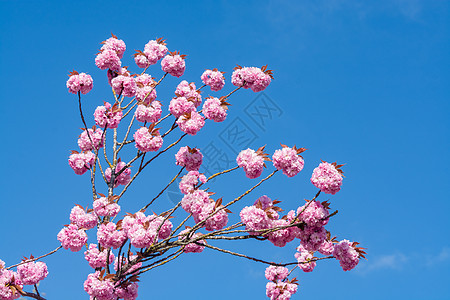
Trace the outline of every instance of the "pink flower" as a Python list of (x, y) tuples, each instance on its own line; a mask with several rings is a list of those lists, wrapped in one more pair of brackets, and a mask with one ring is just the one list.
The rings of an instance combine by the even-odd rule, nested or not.
[(203, 206), (209, 203), (209, 195), (206, 191), (202, 190), (194, 190), (193, 192), (186, 194), (183, 198), (181, 202), (182, 208), (188, 213), (198, 214), (200, 213)]
[(181, 77), (184, 73), (185, 69), (185, 62), (184, 60), (186, 56), (184, 55), (179, 55), (179, 53), (175, 52), (170, 52), (170, 54), (164, 57), (162, 61), (161, 62), (162, 69), (163, 71), (168, 73), (173, 76), (177, 77)]
[(302, 206), (297, 209), (298, 220), (304, 222), (309, 226), (314, 227), (325, 226), (328, 222), (329, 211), (328, 210), (328, 203), (326, 202), (321, 203), (318, 201), (314, 201), (311, 203), (307, 202), (306, 204)]
[(278, 170), (283, 170), (283, 174), (287, 175), (288, 177), (292, 177), (298, 174), (303, 168), (304, 162), (302, 157), (298, 155), (307, 149), (302, 148), (298, 149), (294, 146), (293, 149), (283, 145), (283, 148), (279, 150), (276, 150), (272, 158), (273, 163), (274, 167)]
[(318, 167), (314, 169), (311, 179), (311, 183), (318, 188), (323, 192), (329, 194), (336, 194), (340, 190), (342, 183), (343, 178), (341, 174), (343, 173), (339, 168), (343, 165), (336, 165), (336, 163), (331, 164), (326, 162), (322, 162)]
[(142, 127), (137, 130), (133, 136), (135, 140), (136, 144), (136, 148), (143, 152), (156, 151), (160, 149), (163, 143), (163, 140), (158, 131), (153, 131), (152, 132), (153, 128)]
[(187, 171), (198, 171), (202, 163), (203, 157), (203, 156), (199, 149), (195, 148), (191, 148), (187, 146), (183, 147), (182, 146), (175, 156), (176, 160), (176, 165), (183, 166), (185, 167)]
[(77, 205), (72, 208), (70, 215), (70, 219), (73, 224), (77, 225), (78, 228), (89, 229), (90, 229), (94, 228), (97, 224), (97, 218), (94, 214), (90, 213), (86, 213), (84, 209), (79, 205)]
[(222, 100), (212, 97), (208, 98), (205, 103), (204, 103), (202, 111), (206, 118), (214, 121), (215, 122), (221, 122), (225, 120), (227, 116), (227, 111), (229, 103), (226, 102), (224, 97)]
[(0, 299), (5, 300), (13, 300), (21, 297), (20, 293), (17, 291), (17, 287), (21, 289), (23, 288), (23, 286), (19, 275), (16, 273), (12, 271), (8, 270), (3, 270), (0, 274)]
[(98, 216), (102, 216), (115, 217), (120, 211), (120, 206), (116, 203), (115, 203), (113, 199), (109, 199), (105, 197), (100, 197), (94, 201), (93, 206), (96, 215)]
[(194, 186), (198, 184), (200, 179), (201, 183), (205, 183), (207, 179), (206, 179), (205, 175), (201, 174), (197, 171), (189, 171), (188, 174), (184, 175), (181, 180), (179, 185), (180, 191), (184, 194), (188, 194), (194, 192)]
[(268, 279), (266, 280), (273, 281), (283, 280), (288, 277), (289, 271), (286, 267), (285, 267), (270, 265), (272, 266), (267, 267), (265, 271), (265, 277)]
[(191, 135), (196, 135), (199, 130), (203, 127), (205, 123), (204, 119), (200, 114), (195, 111), (190, 112), (190, 113), (180, 116), (176, 122), (182, 131)]
[(142, 75), (136, 77), (135, 81), (136, 81), (137, 88), (136, 93), (136, 99), (140, 102), (142, 102), (147, 105), (149, 104), (156, 99), (157, 95), (155, 87), (156, 83), (150, 75), (146, 74), (142, 74)]
[[(288, 243), (295, 239), (296, 235), (296, 231), (295, 231), (294, 227), (286, 227), (288, 228), (277, 229), (276, 231), (270, 232), (267, 236), (269, 241), (273, 243), (275, 246), (279, 247), (283, 247)], [(285, 219), (280, 219), (276, 220), (271, 220), (270, 227), (271, 228), (286, 226), (290, 225), (290, 221)]]
[(200, 106), (202, 99), (200, 92), (196, 90), (195, 82), (189, 83), (185, 80), (183, 80), (177, 87), (175, 93), (178, 97), (184, 97), (190, 101), (194, 103), (195, 107), (196, 107)]
[[(224, 206), (221, 205), (217, 207), (215, 202), (209, 202), (211, 203), (204, 204), (201, 208), (201, 212), (198, 214), (194, 214), (194, 219), (197, 224), (205, 220), (204, 226), (207, 231), (211, 231), (223, 229), (227, 225), (228, 219), (228, 214), (224, 209), (220, 209)], [(210, 214), (218, 210), (214, 215), (210, 217)]]
[(104, 102), (104, 106), (98, 106), (96, 109), (94, 113), (94, 117), (95, 121), (98, 126), (103, 127), (107, 126), (107, 128), (117, 128), (122, 118), (123, 114), (122, 110), (116, 105), (115, 104), (112, 108), (110, 103), (106, 102)]
[(313, 252), (319, 250), (321, 246), (327, 239), (327, 237), (328, 233), (324, 227), (314, 227), (308, 226), (306, 225), (303, 230), (299, 231), (297, 231), (297, 237), (301, 239), (301, 243), (304, 248), (309, 251)]
[(186, 114), (195, 111), (196, 109), (195, 105), (193, 101), (189, 101), (187, 98), (183, 97), (176, 97), (171, 100), (169, 106), (169, 110), (171, 114), (178, 118), (184, 114)]
[(347, 240), (343, 240), (334, 246), (333, 255), (336, 259), (338, 259), (340, 264), (344, 271), (347, 271), (352, 269), (356, 267), (356, 266), (359, 262), (359, 254), (357, 250), (355, 248), (352, 243)]
[(135, 115), (136, 119), (140, 122), (149, 122), (153, 123), (157, 122), (160, 118), (162, 113), (161, 104), (159, 101), (154, 101), (150, 103), (152, 104), (147, 105), (143, 104), (138, 105), (137, 110), (136, 108)]
[[(163, 223), (165, 217), (157, 216), (153, 215), (153, 216), (146, 217), (146, 221), (142, 223), (138, 221), (133, 224), (132, 226), (127, 229), (127, 235), (129, 238), (132, 245), (137, 248), (145, 248), (149, 247), (158, 239), (163, 239), (167, 238), (170, 234), (172, 229), (172, 223), (167, 220)], [(158, 229), (161, 225), (161, 227), (158, 233)]]
[(64, 249), (69, 249), (73, 252), (79, 251), (84, 246), (86, 242), (88, 237), (83, 229), (79, 229), (75, 224), (70, 224), (65, 227), (58, 233), (57, 237)]
[[(88, 262), (91, 267), (95, 269), (98, 268), (106, 268), (107, 264), (107, 255), (108, 251), (107, 249), (103, 249), (102, 251), (99, 250), (97, 245), (95, 244), (89, 244), (89, 249), (84, 252), (85, 258)], [(114, 255), (111, 250), (110, 253), (109, 260), (109, 264), (113, 263), (114, 261)]]
[(117, 228), (116, 224), (112, 222), (107, 222), (109, 223), (104, 223), (99, 226), (97, 233), (97, 239), (101, 246), (107, 248), (112, 248), (116, 249), (120, 247), (124, 243), (127, 238), (125, 232)]
[[(126, 185), (131, 179), (131, 170), (127, 167), (120, 175), (116, 176), (115, 181), (114, 187), (116, 187), (120, 185)], [(119, 161), (115, 169), (116, 174), (122, 170), (126, 165), (126, 163), (125, 162)], [(105, 171), (105, 176), (106, 178), (110, 183), (111, 179), (111, 168), (107, 168)]]
[(110, 50), (106, 49), (105, 50), (101, 50), (101, 52), (96, 56), (95, 61), (96, 66), (102, 70), (109, 69), (116, 71), (120, 69), (121, 67), (121, 63), (120, 58), (114, 50)]
[(68, 76), (70, 76), (66, 84), (67, 88), (68, 88), (70, 93), (76, 94), (80, 91), (82, 94), (86, 94), (93, 89), (93, 80), (91, 76), (85, 73), (79, 73), (75, 71), (74, 71)]
[(137, 89), (137, 85), (135, 80), (133, 77), (129, 76), (119, 75), (111, 80), (111, 84), (116, 94), (128, 97), (134, 97), (136, 94)]
[(244, 67), (244, 68), (237, 66), (235, 70), (232, 75), (232, 84), (236, 86), (241, 86), (247, 89), (249, 88), (253, 90), (254, 92), (258, 92), (264, 90), (270, 83), (272, 78), (273, 78), (271, 70), (266, 70), (266, 67), (259, 68), (253, 67)]
[(248, 178), (253, 179), (259, 177), (262, 173), (265, 166), (266, 155), (263, 151), (265, 147), (261, 147), (256, 152), (251, 149), (242, 150), (237, 157), (236, 161), (239, 167), (243, 168)]
[(77, 151), (73, 151), (73, 153), (69, 156), (69, 160), (68, 161), (70, 166), (78, 176), (83, 174), (93, 166), (95, 162), (95, 157), (94, 153), (90, 152), (91, 151), (87, 152), (78, 153)]
[(112, 37), (107, 39), (106, 41), (102, 42), (103, 46), (102, 45), (101, 50), (111, 50), (115, 51), (121, 60), (126, 49), (126, 46), (124, 41), (123, 40), (119, 40), (116, 36), (113, 35)]
[(89, 274), (87, 279), (84, 283), (84, 290), (90, 295), (91, 299), (102, 300), (110, 300), (114, 299), (114, 283), (110, 279), (106, 279), (102, 278), (101, 273), (97, 270), (94, 274)]
[[(194, 243), (190, 243), (186, 245), (183, 251), (185, 253), (200, 253), (204, 250), (206, 242), (205, 240), (198, 240), (198, 241)], [(190, 229), (191, 228), (186, 228), (186, 229), (180, 232), (180, 236), (177, 238), (180, 240), (185, 240)], [(200, 233), (196, 233), (192, 235), (190, 240), (197, 238), (202, 236), (202, 234)]]
[(154, 64), (160, 59), (164, 57), (168, 51), (165, 41), (163, 38), (159, 38), (155, 40), (151, 40), (145, 45), (144, 50), (144, 54), (149, 58), (150, 64)]
[(36, 284), (47, 277), (48, 273), (47, 265), (43, 262), (30, 262), (18, 266), (17, 271), (19, 275), (23, 285), (32, 285)]
[(289, 281), (284, 282), (280, 280), (276, 281), (278, 282), (268, 282), (266, 285), (266, 295), (272, 300), (286, 300), (290, 299), (292, 295), (296, 293), (298, 288), (298, 284), (294, 281), (291, 281), (295, 283), (292, 283)]
[(316, 262), (314, 261), (309, 261), (313, 259), (313, 254), (308, 251), (301, 245), (297, 248), (297, 253), (295, 253), (295, 258), (297, 259), (299, 268), (300, 268), (305, 272), (312, 272), (316, 266)]
[(256, 232), (254, 231), (267, 229), (270, 227), (271, 221), (264, 210), (255, 206), (247, 206), (242, 209), (240, 213), (241, 222), (246, 225), (246, 230), (252, 235), (258, 235), (262, 233)]
[(128, 283), (120, 285), (115, 288), (115, 297), (126, 300), (133, 300), (137, 299), (138, 295), (138, 284), (135, 282), (132, 283), (128, 282)]
[(95, 126), (94, 125), (93, 129), (88, 129), (89, 135), (88, 135), (86, 130), (83, 131), (79, 137), (78, 141), (78, 145), (82, 151), (90, 151), (94, 149), (97, 150), (103, 147), (104, 138), (103, 136), (103, 132), (104, 131), (99, 128), (95, 128)]
[(146, 55), (142, 52), (139, 52), (134, 54), (134, 58), (136, 65), (140, 68), (145, 68), (149, 66), (150, 64), (150, 62)]
[(223, 75), (223, 72), (218, 71), (217, 69), (212, 69), (214, 70), (206, 70), (201, 76), (201, 80), (202, 80), (204, 84), (210, 86), (211, 90), (214, 91), (218, 91), (222, 89), (225, 84), (225, 79)]

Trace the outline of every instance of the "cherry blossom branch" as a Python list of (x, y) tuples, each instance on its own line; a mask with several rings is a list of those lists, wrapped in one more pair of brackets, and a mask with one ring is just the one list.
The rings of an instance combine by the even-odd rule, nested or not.
[[(237, 167), (234, 167), (230, 169), (222, 171), (212, 175), (209, 177), (207, 179), (205, 183), (218, 176), (223, 174), (228, 173), (239, 168), (239, 166), (235, 166)], [(204, 183), (200, 183), (197, 187), (194, 188), (197, 189), (201, 187)]]
[(87, 125), (85, 121), (84, 116), (82, 110), (81, 98), (81, 94), (79, 90), (78, 93), (79, 110), (82, 121), (83, 124), (87, 133), (87, 135), (90, 141), (92, 146), (94, 146), (94, 144), (90, 136)]
[(158, 195), (151, 200), (148, 204), (143, 207), (140, 211), (144, 212), (159, 196), (163, 194), (166, 189), (176, 180), (184, 169), (184, 167), (183, 166), (180, 170), (172, 180), (168, 183), (164, 189), (160, 191)]
[(61, 246), (60, 246), (46, 254), (43, 255), (32, 259), (28, 259), (17, 264), (10, 266), (4, 269), (6, 269), (6, 270), (10, 269), (14, 267), (16, 267), (23, 264), (36, 261), (40, 259), (50, 255), (56, 252), (63, 247)]

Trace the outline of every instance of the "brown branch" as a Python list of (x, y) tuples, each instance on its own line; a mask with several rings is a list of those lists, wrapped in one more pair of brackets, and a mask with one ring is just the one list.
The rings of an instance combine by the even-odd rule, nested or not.
[(63, 247), (61, 246), (58, 247), (52, 251), (48, 253), (38, 257), (31, 259), (29, 259), (20, 263), (13, 265), (9, 267), (5, 268), (7, 270), (20, 265), (31, 262), (36, 261), (40, 259), (50, 255), (56, 252)]

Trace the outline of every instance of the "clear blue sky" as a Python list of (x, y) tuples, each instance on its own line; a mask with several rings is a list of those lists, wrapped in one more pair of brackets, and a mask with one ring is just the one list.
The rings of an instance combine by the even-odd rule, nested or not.
[[(173, 1), (165, 3), (153, 1), (41, 1), (1, 1), (0, 6), (0, 85), (2, 93), (0, 114), (2, 171), (0, 177), (0, 257), (9, 265), (30, 254), (39, 255), (57, 247), (56, 234), (68, 220), (69, 211), (75, 203), (90, 205), (91, 195), (88, 177), (75, 175), (66, 162), (71, 149), (77, 149), (76, 139), (82, 126), (77, 111), (76, 97), (68, 93), (65, 84), (68, 72), (74, 69), (92, 74), (95, 89), (83, 99), (85, 111), (91, 125), (93, 109), (111, 97), (104, 74), (94, 66), (94, 56), (103, 40), (112, 32), (127, 43), (124, 64), (137, 71), (131, 56), (135, 49), (142, 49), (147, 40), (165, 36), (170, 50), (179, 50), (188, 56), (185, 80), (199, 82), (203, 69), (216, 67), (227, 72), (225, 92), (231, 91), (230, 76), (234, 65), (259, 66), (268, 64), (276, 78), (265, 92), (264, 99), (255, 99), (256, 93), (246, 90), (232, 96), (230, 114), (224, 125), (210, 124), (197, 137), (187, 139), (188, 145), (203, 147), (212, 143), (233, 159), (235, 145), (222, 131), (234, 121), (249, 129), (251, 148), (265, 145), (272, 154), (280, 143), (305, 147), (305, 169), (290, 180), (280, 174), (233, 210), (235, 219), (239, 210), (261, 194), (282, 200), (284, 209), (293, 209), (315, 194), (315, 189), (309, 182), (310, 175), (321, 159), (343, 163), (346, 177), (341, 192), (331, 198), (332, 208), (340, 210), (327, 227), (339, 238), (359, 241), (368, 251), (368, 259), (351, 272), (343, 272), (335, 260), (321, 262), (313, 273), (296, 273), (301, 285), (295, 299), (450, 299), (450, 255), (450, 178), (449, 174), (450, 120), (450, 2), (417, 0), (367, 1), (244, 1)], [(144, 299), (265, 299), (264, 265), (206, 251), (200, 255), (184, 255), (178, 261), (143, 276), (139, 295)], [(46, 260), (51, 274), (40, 286), (50, 299), (86, 299), (82, 285), (90, 269), (81, 253), (62, 251)], [(177, 172), (175, 167), (161, 167), (174, 161), (171, 153), (145, 173), (122, 202), (124, 211), (135, 212)], [(275, 261), (293, 261), (297, 240), (283, 249), (264, 243), (219, 244), (224, 247)], [(213, 189), (225, 199), (233, 198), (252, 184), (240, 171), (216, 184)], [(273, 114), (262, 122), (251, 115), (255, 103), (263, 100), (274, 105)], [(157, 92), (166, 109), (178, 79), (168, 78)], [(166, 195), (154, 209), (158, 212), (167, 209), (175, 196)], [(163, 74), (156, 64), (148, 73), (158, 78)]]

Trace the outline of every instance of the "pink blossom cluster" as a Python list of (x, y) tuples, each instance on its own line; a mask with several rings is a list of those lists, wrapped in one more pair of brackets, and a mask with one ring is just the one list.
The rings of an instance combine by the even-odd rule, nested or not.
[[(127, 168), (120, 174), (121, 175), (116, 176), (115, 180), (114, 187), (118, 187), (120, 185), (127, 185), (131, 179), (131, 169)], [(126, 163), (121, 161), (119, 161), (115, 169), (116, 174), (122, 170), (126, 165)], [(108, 182), (112, 181), (111, 180), (111, 174), (112, 176), (111, 168), (107, 168), (105, 171), (105, 176)]]
[(223, 72), (221, 72), (216, 69), (211, 70), (207, 69), (201, 76), (201, 79), (205, 85), (210, 86), (211, 90), (214, 91), (218, 91), (222, 89), (225, 84), (225, 79), (223, 75)]
[(94, 149), (97, 150), (103, 147), (104, 139), (103, 134), (103, 130), (94, 127), (93, 129), (88, 129), (89, 135), (88, 134), (86, 130), (83, 131), (79, 137), (78, 141), (78, 145), (82, 151), (90, 151)]
[[(221, 229), (225, 227), (228, 221), (228, 216), (227, 212), (220, 203), (215, 202), (211, 199), (209, 199), (210, 194), (203, 190), (194, 190), (193, 192), (186, 194), (183, 198), (181, 202), (182, 208), (187, 212), (193, 214), (194, 219), (197, 224), (204, 221), (203, 225), (206, 230), (210, 231), (217, 230)], [(211, 217), (209, 216), (213, 213), (215, 214)]]
[(192, 193), (194, 190), (195, 185), (196, 185), (200, 182), (204, 183), (208, 180), (207, 179), (205, 175), (200, 173), (197, 171), (190, 171), (185, 175), (183, 176), (179, 184), (179, 188), (181, 192), (181, 193), (186, 194)]
[(43, 262), (38, 261), (40, 262), (31, 262), (19, 265), (17, 268), (17, 272), (23, 285), (32, 285), (36, 284), (47, 277), (48, 273), (47, 265)]
[(266, 295), (272, 300), (286, 300), (291, 299), (292, 295), (296, 293), (298, 289), (298, 285), (295, 283), (285, 282), (278, 280), (280, 281), (274, 282), (268, 282), (266, 285)]
[(260, 155), (252, 149), (249, 148), (241, 151), (237, 157), (236, 161), (239, 167), (243, 168), (248, 178), (253, 179), (259, 177), (262, 173), (265, 166), (264, 160), (264, 156)]
[(184, 97), (190, 101), (194, 103), (195, 107), (199, 107), (202, 101), (202, 98), (200, 93), (201, 92), (196, 90), (195, 82), (189, 83), (185, 80), (183, 80), (177, 87), (175, 93), (178, 97)]
[(188, 134), (192, 135), (196, 135), (199, 130), (204, 126), (205, 122), (204, 117), (195, 111), (191, 111), (193, 112), (181, 115), (176, 122), (177, 124), (180, 128), (180, 130)]
[(112, 79), (113, 79), (120, 75), (129, 76), (131, 75), (129, 71), (127, 69), (128, 67), (126, 66), (124, 67), (123, 67), (118, 70), (114, 70), (114, 71), (110, 69), (107, 70), (107, 76), (109, 85), (113, 85), (111, 83)]
[(199, 149), (195, 148), (191, 148), (187, 146), (183, 147), (181, 147), (175, 156), (176, 160), (176, 165), (182, 166), (186, 168), (187, 171), (198, 171), (201, 165), (203, 160), (203, 156)]
[(283, 147), (282, 149), (276, 150), (272, 157), (274, 167), (278, 170), (283, 170), (283, 174), (287, 175), (288, 177), (292, 177), (298, 174), (302, 170), (304, 166), (304, 162), (302, 158), (295, 149), (287, 147)]
[(206, 118), (214, 121), (215, 122), (221, 122), (225, 120), (227, 116), (227, 110), (228, 108), (227, 103), (217, 98), (211, 97), (206, 100), (203, 106), (203, 107), (202, 111)]
[(347, 240), (343, 240), (338, 243), (334, 245), (333, 257), (334, 256), (337, 260), (338, 259), (340, 264), (344, 271), (347, 271), (352, 269), (356, 267), (356, 266), (359, 262), (359, 254), (352, 244), (352, 243)]
[(79, 228), (76, 224), (70, 224), (65, 227), (58, 233), (57, 237), (64, 249), (69, 249), (73, 252), (79, 251), (85, 245), (88, 238), (86, 233), (84, 229)]
[(19, 275), (17, 273), (10, 270), (0, 270), (0, 299), (5, 300), (12, 300), (17, 299), (21, 296), (18, 290), (23, 288), (22, 282)]
[(270, 84), (271, 80), (271, 75), (270, 71), (263, 71), (262, 69), (254, 67), (247, 67), (241, 68), (237, 67), (232, 75), (231, 81), (233, 85), (240, 87), (249, 88), (255, 92), (259, 92), (263, 90)]
[(143, 68), (156, 64), (158, 60), (159, 60), (165, 56), (168, 50), (166, 44), (162, 38), (155, 40), (150, 40), (145, 46), (143, 51), (138, 51), (135, 55), (135, 61), (138, 67)]
[(307, 250), (312, 252), (320, 250), (326, 249), (326, 247), (327, 237), (328, 233), (324, 227), (312, 227), (306, 225), (303, 230), (299, 230), (297, 233), (297, 236), (301, 241), (302, 246)]
[(101, 274), (98, 270), (95, 273), (89, 274), (87, 279), (84, 283), (84, 290), (90, 295), (91, 299), (102, 300), (110, 300), (114, 299), (114, 282), (110, 279), (102, 278)]
[[(228, 221), (228, 213), (224, 210), (222, 205), (217, 206), (215, 202), (209, 202), (202, 206), (199, 214), (194, 214), (193, 216), (196, 223), (199, 223), (205, 221), (203, 225), (207, 231), (211, 231), (223, 229), (227, 225)], [(210, 216), (210, 215), (215, 212), (214, 216)]]
[(126, 49), (126, 45), (124, 41), (123, 40), (119, 40), (117, 37), (113, 36), (109, 38), (106, 41), (102, 42), (103, 46), (102, 45), (101, 50), (105, 51), (106, 50), (111, 50), (115, 51), (120, 59), (122, 59), (125, 51)]
[(173, 224), (168, 220), (164, 221), (164, 217), (155, 215), (145, 216), (145, 214), (141, 212), (138, 212), (133, 215), (127, 215), (124, 219), (122, 225), (123, 229), (127, 236), (130, 240), (131, 245), (137, 248), (145, 248), (150, 247), (153, 243), (159, 239), (165, 239), (170, 236)]
[(98, 53), (95, 59), (95, 62), (96, 66), (102, 70), (108, 69), (116, 71), (120, 69), (121, 67), (121, 63), (120, 58), (117, 53), (116, 51), (109, 49), (103, 49), (105, 50), (100, 50), (100, 53)]
[(76, 94), (81, 91), (81, 94), (86, 94), (93, 89), (93, 80), (91, 76), (85, 73), (81, 73), (77, 74), (79, 73), (75, 71), (73, 72), (72, 72), (66, 84), (67, 88), (68, 88), (70, 93)]
[(271, 265), (272, 266), (267, 267), (265, 271), (265, 277), (270, 281), (284, 280), (288, 276), (289, 272), (288, 268), (284, 267)]
[(120, 299), (129, 300), (133, 300), (137, 299), (138, 295), (138, 284), (135, 282), (129, 283), (128, 281), (128, 283), (118, 286), (115, 289), (115, 297), (117, 297)]
[(116, 249), (123, 245), (127, 238), (125, 232), (116, 224), (112, 222), (102, 223), (99, 227), (97, 231), (97, 239), (101, 246), (105, 248), (111, 248)]
[(105, 127), (106, 126), (111, 129), (113, 128), (117, 128), (122, 118), (123, 114), (122, 110), (118, 108), (114, 107), (112, 108), (111, 104), (107, 102), (104, 102), (104, 106), (98, 106), (95, 111), (94, 114), (94, 118), (97, 125), (101, 127)]
[(136, 96), (137, 88), (137, 86), (135, 78), (131, 76), (122, 75), (118, 75), (118, 76), (112, 79), (111, 82), (112, 87), (115, 93), (118, 95), (129, 97), (133, 97)]
[(262, 234), (254, 231), (262, 230), (270, 228), (271, 222), (265, 211), (261, 208), (258, 208), (254, 205), (248, 206), (243, 208), (240, 213), (241, 222), (246, 225), (246, 230), (252, 235), (257, 235)]
[(153, 123), (157, 122), (160, 118), (162, 113), (161, 104), (159, 101), (154, 101), (149, 104), (142, 104), (138, 105), (137, 110), (136, 108), (135, 115), (136, 119), (140, 122), (149, 122)]
[(162, 137), (159, 134), (159, 132), (151, 132), (151, 128), (149, 131), (149, 128), (145, 127), (141, 127), (135, 132), (133, 136), (135, 140), (136, 148), (143, 152), (157, 151), (158, 150), (162, 147), (163, 141)]
[(93, 152), (89, 151), (78, 153), (77, 151), (73, 151), (73, 154), (70, 155), (68, 160), (69, 164), (70, 167), (74, 170), (75, 174), (80, 175), (82, 175), (94, 165), (95, 161), (95, 156)]
[(304, 205), (298, 208), (297, 211), (298, 216), (298, 220), (303, 222), (310, 227), (314, 227), (325, 226), (328, 222), (329, 211), (328, 210), (327, 202), (322, 203), (316, 200), (317, 201), (308, 202)]
[(162, 61), (161, 62), (161, 66), (163, 71), (170, 74), (171, 75), (176, 77), (180, 77), (184, 74), (185, 68), (185, 55), (179, 55), (178, 53), (174, 52), (170, 52), (170, 54), (164, 57)]
[(316, 262), (312, 259), (314, 258), (313, 253), (307, 250), (301, 245), (297, 248), (297, 252), (294, 255), (298, 262), (298, 267), (304, 271), (305, 272), (312, 272), (316, 266)]
[(119, 213), (121, 209), (119, 205), (115, 203), (113, 199), (109, 199), (106, 197), (100, 197), (93, 202), (93, 208), (96, 215), (102, 217), (106, 216), (110, 217), (114, 217)]
[(185, 97), (175, 97), (170, 101), (169, 108), (170, 113), (176, 117), (177, 118), (181, 117), (184, 114), (190, 113), (196, 111), (196, 107), (194, 102), (189, 100)]
[[(88, 262), (90, 266), (91, 267), (95, 269), (100, 268), (105, 268), (107, 265), (107, 256), (108, 250), (103, 248), (101, 252), (96, 244), (90, 244), (88, 250), (84, 251), (85, 258)], [(114, 262), (114, 255), (111, 250), (108, 262), (110, 264)]]
[(156, 83), (150, 75), (146, 74), (142, 74), (142, 75), (137, 76), (135, 80), (136, 84), (136, 98), (138, 101), (147, 105), (149, 104), (156, 99), (157, 95), (156, 88)]
[(118, 38), (114, 36), (104, 41), (99, 53), (97, 55), (95, 59), (95, 63), (99, 68), (103, 70), (108, 69), (116, 71), (120, 69), (121, 65), (120, 59), (122, 58), (125, 51), (126, 47), (125, 43), (121, 40), (117, 39)]
[(86, 229), (86, 230), (94, 228), (97, 224), (97, 216), (95, 215), (91, 212), (87, 213), (80, 205), (77, 205), (72, 208), (70, 215), (70, 219), (71, 223), (77, 225), (78, 228)]
[[(185, 253), (200, 253), (204, 250), (206, 242), (205, 240), (198, 240), (198, 241), (194, 243), (190, 243), (186, 245), (183, 251)], [(186, 229), (180, 232), (178, 240), (184, 240), (187, 238), (187, 234), (190, 230), (190, 228), (186, 228)], [(193, 239), (201, 237), (203, 235), (200, 233), (196, 233), (191, 236), (191, 239)]]
[(330, 194), (336, 194), (340, 190), (342, 183), (343, 178), (341, 174), (336, 166), (332, 164), (325, 162), (321, 162), (319, 166), (314, 169), (311, 179), (311, 183), (325, 193)]

